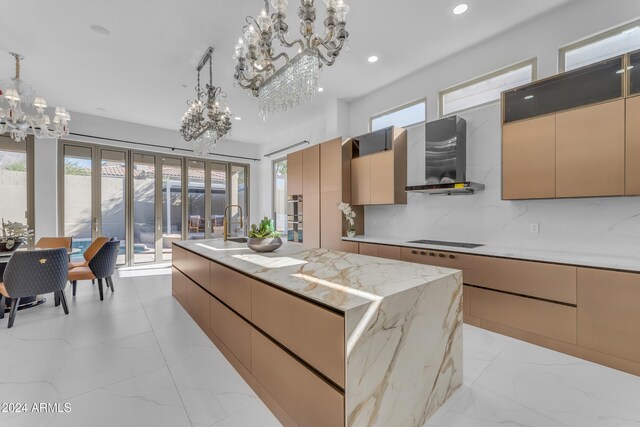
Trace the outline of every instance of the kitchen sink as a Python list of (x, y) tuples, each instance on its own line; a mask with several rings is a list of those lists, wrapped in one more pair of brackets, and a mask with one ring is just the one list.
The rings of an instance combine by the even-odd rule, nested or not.
[(247, 237), (231, 237), (226, 240), (229, 241), (239, 243), (245, 243), (249, 240), (248, 239)]
[(446, 246), (460, 248), (465, 248), (470, 249), (479, 247), (484, 246), (483, 244), (467, 243), (456, 242), (452, 242), (433, 240), (417, 240), (413, 241), (406, 242), (409, 243), (422, 244), (429, 245)]

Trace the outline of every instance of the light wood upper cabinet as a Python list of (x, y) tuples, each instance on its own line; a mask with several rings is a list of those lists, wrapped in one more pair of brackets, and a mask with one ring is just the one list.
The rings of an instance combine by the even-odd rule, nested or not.
[(303, 194), (303, 155), (301, 150), (290, 154), (287, 157), (287, 189), (288, 195), (299, 195)]
[(387, 151), (370, 155), (370, 166), (371, 170), (370, 183), (370, 204), (374, 205), (379, 204), (394, 204), (395, 199), (394, 160), (394, 151)]
[(502, 150), (503, 162), (502, 198), (506, 200), (548, 198), (555, 198), (556, 194), (556, 119), (554, 115), (504, 125)]
[(640, 274), (618, 272), (603, 270), (579, 268), (578, 273), (577, 313), (578, 325), (578, 345), (583, 347), (635, 362), (640, 364), (640, 310), (638, 310), (638, 301), (640, 301)]
[(618, 100), (607, 103), (560, 113), (556, 117), (556, 197), (579, 197), (624, 195), (625, 191), (625, 100)]
[(354, 158), (351, 162), (351, 197), (353, 205), (366, 205), (370, 204), (371, 200), (371, 156), (366, 156), (364, 157)]
[(626, 181), (625, 195), (640, 195), (640, 95), (626, 100)]
[(320, 193), (320, 147), (318, 144), (302, 150), (302, 184), (303, 182), (302, 190), (302, 194), (306, 196), (309, 193)]
[(303, 203), (304, 203), (303, 212), (303, 243), (305, 247), (312, 248), (318, 248), (321, 246), (320, 237), (321, 224), (320, 207), (320, 193), (317, 192), (313, 193), (305, 193)]
[(342, 191), (342, 176), (343, 172), (342, 155), (342, 138), (337, 138), (320, 144), (320, 192), (329, 192)]
[(322, 192), (320, 202), (320, 214), (321, 226), (320, 230), (321, 234), (320, 239), (322, 248), (337, 250), (342, 250), (343, 222), (342, 212), (337, 208), (337, 204), (342, 200), (342, 191), (332, 191), (330, 192)]

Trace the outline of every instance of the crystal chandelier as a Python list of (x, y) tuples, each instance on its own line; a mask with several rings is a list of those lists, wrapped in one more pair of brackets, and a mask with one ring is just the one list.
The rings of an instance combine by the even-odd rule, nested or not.
[(47, 105), (44, 98), (35, 95), (32, 87), (20, 79), (20, 64), (24, 57), (18, 53), (10, 53), (15, 59), (15, 77), (0, 82), (0, 135), (8, 131), (12, 139), (18, 142), (25, 140), (30, 128), (36, 137), (41, 138), (57, 139), (69, 135), (68, 123), (71, 119), (69, 114), (64, 107), (56, 107), (53, 121), (54, 129), (48, 129), (51, 122), (50, 117), (44, 113)]
[[(219, 138), (228, 134), (231, 129), (230, 111), (228, 107), (224, 108), (220, 106), (219, 97), (227, 98), (220, 88), (212, 84), (212, 60), (213, 48), (209, 47), (197, 67), (196, 100), (186, 102), (190, 106), (183, 117), (180, 132), (185, 141), (194, 141), (194, 152), (198, 155), (203, 156), (213, 151)], [(201, 89), (200, 80), (200, 72), (208, 61), (210, 82), (206, 86), (206, 91)]]
[[(347, 41), (349, 34), (346, 30), (346, 17), (350, 7), (342, 0), (324, 0), (326, 6), (325, 35), (315, 35), (314, 23), (317, 17), (314, 0), (301, 0), (301, 5), (298, 10), (301, 38), (291, 41), (287, 40), (288, 26), (285, 22), (288, 0), (271, 0), (275, 11), (270, 16), (268, 0), (265, 0), (265, 7), (257, 18), (248, 17), (243, 36), (235, 47), (234, 59), (236, 63), (235, 78), (240, 87), (251, 90), (253, 95), (258, 98), (260, 116), (265, 121), (270, 114), (277, 112), (285, 112), (304, 102), (311, 100), (319, 90), (319, 71), (323, 64), (330, 66), (334, 64), (337, 57)], [(291, 60), (286, 52), (274, 53), (273, 42), (276, 38), (284, 48), (298, 47), (298, 54)], [(279, 68), (275, 63), (281, 59), (285, 62)]]

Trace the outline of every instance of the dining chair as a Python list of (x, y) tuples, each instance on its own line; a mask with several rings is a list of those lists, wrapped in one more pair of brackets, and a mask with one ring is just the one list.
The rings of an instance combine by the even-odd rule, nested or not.
[(198, 232), (200, 227), (200, 215), (193, 215), (189, 217), (189, 221), (188, 226), (189, 232)]
[(72, 247), (72, 237), (43, 237), (38, 240), (35, 246), (36, 248), (41, 249), (46, 249), (65, 248), (71, 251)]
[(109, 237), (97, 237), (86, 249), (83, 254), (84, 260), (79, 262), (71, 262), (69, 266), (71, 268), (84, 267), (88, 266), (89, 261), (94, 257), (99, 250), (104, 244), (113, 239)]
[(103, 289), (103, 280), (106, 280), (107, 288), (114, 292), (112, 277), (115, 272), (120, 246), (120, 241), (116, 240), (110, 240), (103, 244), (103, 245), (89, 262), (87, 266), (77, 267), (69, 270), (68, 279), (72, 283), (73, 289), (73, 294), (75, 297), (77, 284), (77, 280), (97, 280), (99, 289), (100, 300), (104, 300)]
[(7, 328), (13, 327), (17, 311), (21, 298), (54, 292), (57, 298), (61, 301), (65, 314), (69, 313), (64, 290), (67, 281), (68, 271), (68, 254), (65, 248), (39, 250), (16, 252), (12, 255), (6, 267), (3, 278), (3, 282), (0, 282), (0, 318), (4, 318), (6, 307), (6, 298), (12, 298), (12, 304)]

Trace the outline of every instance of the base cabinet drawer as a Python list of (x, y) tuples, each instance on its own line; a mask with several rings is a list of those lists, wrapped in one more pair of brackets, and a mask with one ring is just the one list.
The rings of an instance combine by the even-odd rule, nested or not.
[(172, 247), (172, 264), (178, 269), (184, 273), (186, 273), (187, 265), (187, 251), (184, 249), (174, 244)]
[(197, 283), (204, 288), (208, 288), (209, 284), (209, 267), (210, 261), (207, 259), (191, 252), (187, 252), (187, 269), (186, 273), (193, 281)]
[(321, 372), (337, 384), (344, 387), (345, 381), (345, 332), (344, 317), (314, 304), (262, 283), (254, 282), (252, 290), (252, 323), (289, 349), (295, 354)]
[(562, 265), (498, 258), (476, 256), (470, 257), (467, 263), (468, 267), (465, 273), (465, 283), (478, 286), (571, 304), (576, 304), (576, 267)]
[(317, 426), (321, 427), (336, 426), (343, 426), (345, 422), (344, 407), (344, 395), (280, 348), (255, 329), (252, 329), (251, 335), (252, 355), (252, 375), (273, 397), (296, 423), (301, 426)]
[(471, 317), (482, 319), (568, 343), (576, 344), (577, 326), (576, 308), (564, 305), (511, 295), (472, 287), (468, 289), (471, 293), (472, 304), (469, 309)]
[(209, 296), (206, 291), (192, 281), (187, 279), (187, 310), (191, 316), (204, 331), (208, 330), (210, 321), (209, 316)]
[(187, 284), (189, 280), (184, 274), (175, 267), (172, 267), (172, 295), (184, 304), (187, 302)]
[(210, 329), (240, 361), (247, 369), (251, 370), (251, 326), (240, 317), (230, 310), (223, 304), (213, 297), (209, 296), (210, 318)]
[(251, 321), (251, 290), (253, 279), (214, 262), (210, 262), (210, 272), (209, 291), (226, 304), (245, 318)]
[(363, 243), (359, 243), (359, 254), (389, 259), (398, 260), (402, 260), (401, 249), (400, 247), (385, 245)]
[(618, 272), (583, 268), (578, 268), (578, 344), (583, 347), (631, 361), (640, 363), (640, 310), (638, 306), (640, 301), (640, 274)]

